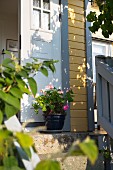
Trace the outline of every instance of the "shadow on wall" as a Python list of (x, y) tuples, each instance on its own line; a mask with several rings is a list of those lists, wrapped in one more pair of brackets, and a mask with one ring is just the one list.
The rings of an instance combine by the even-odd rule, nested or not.
[[(39, 59), (39, 62), (45, 60), (51, 60), (49, 59), (59, 60), (59, 62), (55, 64), (56, 70), (55, 74), (53, 74), (49, 69), (48, 71), (49, 73), (48, 78), (41, 74), (43, 73), (38, 72), (34, 77), (37, 83), (38, 88), (38, 92), (40, 95), (40, 90), (45, 89), (45, 85), (46, 86), (51, 83), (52, 84), (57, 88), (61, 87), (62, 86), (61, 83), (61, 31), (59, 19), (58, 14), (57, 16), (56, 11), (54, 11), (54, 14), (52, 18), (51, 29), (52, 30), (44, 31), (40, 29), (35, 31), (31, 30), (30, 45), (30, 49), (31, 51), (27, 53), (29, 54), (28, 55), (26, 59), (25, 57), (21, 63), (32, 62), (32, 57)], [(42, 113), (41, 112), (40, 116), (35, 114), (32, 108), (32, 105), (33, 97), (27, 97), (25, 96), (23, 101), (22, 104), (22, 120), (25, 121), (29, 119), (27, 118), (33, 118), (37, 123), (39, 119), (41, 122), (44, 121), (42, 117)]]

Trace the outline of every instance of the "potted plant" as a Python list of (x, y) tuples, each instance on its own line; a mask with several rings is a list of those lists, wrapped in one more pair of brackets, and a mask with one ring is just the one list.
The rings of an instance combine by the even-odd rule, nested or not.
[(73, 101), (73, 93), (72, 89), (67, 90), (65, 93), (60, 89), (58, 89), (52, 86), (53, 85), (48, 85), (45, 90), (41, 90), (41, 95), (35, 98), (35, 100), (33, 104), (33, 107), (36, 113), (38, 113), (40, 108), (43, 112), (43, 116), (44, 116), (47, 128), (47, 130), (61, 130), (63, 127), (66, 114), (66, 110), (67, 111), (69, 107), (69, 103)]

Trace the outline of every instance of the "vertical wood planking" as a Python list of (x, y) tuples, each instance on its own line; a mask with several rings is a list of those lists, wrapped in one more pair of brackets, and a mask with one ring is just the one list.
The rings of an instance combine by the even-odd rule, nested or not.
[[(102, 114), (102, 108), (103, 110), (102, 105), (102, 78), (98, 72), (98, 68), (97, 66), (96, 79), (96, 89), (97, 103), (97, 112), (98, 112), (97, 116), (101, 116), (102, 116), (103, 112)], [(97, 118), (98, 121), (98, 117)]]
[[(84, 1), (80, 0), (68, 0), (68, 31), (69, 43), (69, 47), (70, 71), (70, 86), (73, 90), (76, 95), (76, 97), (71, 105), (70, 109), (73, 114), (71, 114), (71, 131), (86, 131), (88, 130), (87, 117), (87, 99), (86, 80), (86, 50), (85, 43), (86, 45), (85, 32), (84, 5)], [(84, 96), (86, 96), (86, 100), (84, 102)], [(84, 112), (85, 114), (86, 119), (84, 119)], [(77, 113), (80, 112), (80, 115)], [(77, 118), (77, 121), (73, 121), (76, 120)], [(78, 117), (78, 115), (79, 116), (79, 120)], [(85, 90), (85, 95), (84, 93)], [(81, 123), (82, 121), (82, 125)]]
[(110, 94), (110, 111), (111, 123), (113, 123), (113, 85), (109, 84)]
[(108, 89), (107, 82), (103, 77), (102, 80), (102, 101), (103, 113), (103, 117), (105, 117), (108, 121), (109, 119), (109, 103), (108, 105), (109, 101), (108, 95), (109, 97), (108, 93)]

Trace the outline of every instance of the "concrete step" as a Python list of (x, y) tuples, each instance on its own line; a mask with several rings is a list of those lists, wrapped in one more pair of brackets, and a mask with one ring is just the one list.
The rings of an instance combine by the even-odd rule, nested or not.
[(35, 132), (30, 135), (33, 137), (36, 149), (38, 154), (42, 160), (51, 158), (57, 160), (61, 163), (62, 169), (63, 170), (104, 170), (104, 162), (103, 155), (101, 154), (99, 154), (98, 160), (94, 166), (92, 166), (85, 156), (79, 156), (69, 157), (63, 162), (62, 163), (62, 158), (66, 153), (69, 148), (73, 142), (79, 139), (82, 141), (84, 139), (88, 136), (90, 136), (95, 140), (97, 141), (98, 140), (98, 136), (107, 135), (103, 133), (96, 133), (96, 136), (95, 133), (81, 133), (67, 132), (59, 133), (47, 134)]
[(36, 149), (39, 154), (43, 154), (56, 153), (62, 150), (64, 153), (67, 152), (67, 151), (72, 144), (72, 143), (78, 139), (82, 140), (85, 139), (88, 134), (86, 133), (80, 133), (66, 132), (60, 133), (46, 134), (40, 133), (36, 132), (38, 133), (31, 133), (32, 138), (33, 137)]

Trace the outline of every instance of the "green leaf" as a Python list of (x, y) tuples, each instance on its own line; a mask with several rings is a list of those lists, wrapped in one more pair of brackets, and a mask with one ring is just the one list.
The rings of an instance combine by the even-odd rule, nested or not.
[(52, 72), (55, 72), (56, 70), (54, 64), (50, 64), (49, 67)]
[(31, 90), (34, 96), (36, 95), (37, 91), (37, 84), (35, 80), (31, 77), (29, 79), (28, 77), (28, 82)]
[(91, 162), (93, 164), (94, 164), (98, 157), (98, 149), (96, 145), (94, 140), (93, 140), (88, 137), (84, 140), (84, 141), (79, 144), (79, 146), (82, 151), (88, 158)]
[[(12, 166), (10, 170), (25, 170), (22, 168), (20, 168), (16, 166), (13, 166), (13, 168)], [(8, 168), (7, 170), (9, 170)], [(6, 169), (5, 168), (5, 170), (6, 170)]]
[(3, 140), (8, 138), (12, 133), (10, 131), (2, 129), (1, 131), (0, 129), (0, 141), (4, 141)]
[(26, 71), (24, 70), (20, 70), (22, 71), (18, 72), (18, 76), (19, 75), (22, 77), (27, 78), (28, 76)]
[(31, 94), (31, 93), (28, 88), (27, 88), (21, 84), (18, 84), (18, 86), (22, 92), (22, 93)]
[(20, 78), (17, 78), (16, 76), (16, 80), (18, 84), (18, 86), (22, 92), (23, 93), (31, 94), (31, 93), (27, 87), (26, 86), (25, 82)]
[(10, 94), (8, 93), (6, 93), (0, 90), (0, 98), (4, 101), (11, 105), (20, 110), (20, 103), (19, 99), (18, 99)]
[(10, 170), (10, 168), (14, 167), (14, 166), (18, 166), (18, 164), (17, 159), (13, 156), (8, 156), (10, 157), (6, 157), (3, 159), (3, 163), (5, 167), (5, 168), (9, 168), (9, 169)]
[[(16, 134), (17, 139), (18, 137), (19, 142), (23, 148), (27, 148), (32, 146), (33, 145), (33, 141), (32, 137), (27, 134), (23, 133), (25, 134), (19, 132), (17, 133)], [(23, 141), (23, 139), (24, 139), (24, 140)]]
[(5, 80), (5, 81), (7, 85), (11, 85), (13, 82), (13, 80), (12, 79), (7, 77)]
[(54, 64), (55, 63), (59, 62), (57, 61), (59, 60), (52, 60), (48, 61), (44, 61), (43, 63), (43, 66), (45, 66), (51, 70), (53, 72), (57, 71), (56, 70)]
[(18, 84), (22, 85), (24, 88), (26, 84), (23, 79), (17, 76), (15, 78)]
[(36, 170), (61, 170), (59, 162), (51, 160), (44, 160), (40, 162), (39, 162), (35, 169)]
[(0, 109), (0, 125), (2, 123), (3, 119), (3, 113)]
[(14, 96), (20, 99), (21, 97), (22, 99), (22, 92), (19, 88), (15, 87), (13, 87), (10, 89), (10, 93)]
[(0, 78), (0, 83), (4, 83), (5, 82), (4, 78)]
[(41, 66), (40, 70), (43, 75), (48, 76), (48, 72), (46, 68), (42, 67)]
[(42, 64), (36, 64), (36, 63), (32, 65), (32, 68), (36, 70), (37, 72)]
[(13, 61), (9, 58), (7, 58), (3, 60), (2, 65), (6, 65), (12, 62)]
[(4, 53), (10, 56), (11, 56), (11, 52), (6, 50), (5, 49)]
[(8, 118), (9, 118), (14, 115), (18, 113), (19, 109), (17, 109), (13, 106), (9, 105), (10, 104), (5, 103), (5, 113), (7, 117)]
[(0, 109), (0, 125), (2, 123), (3, 119), (3, 113)]

